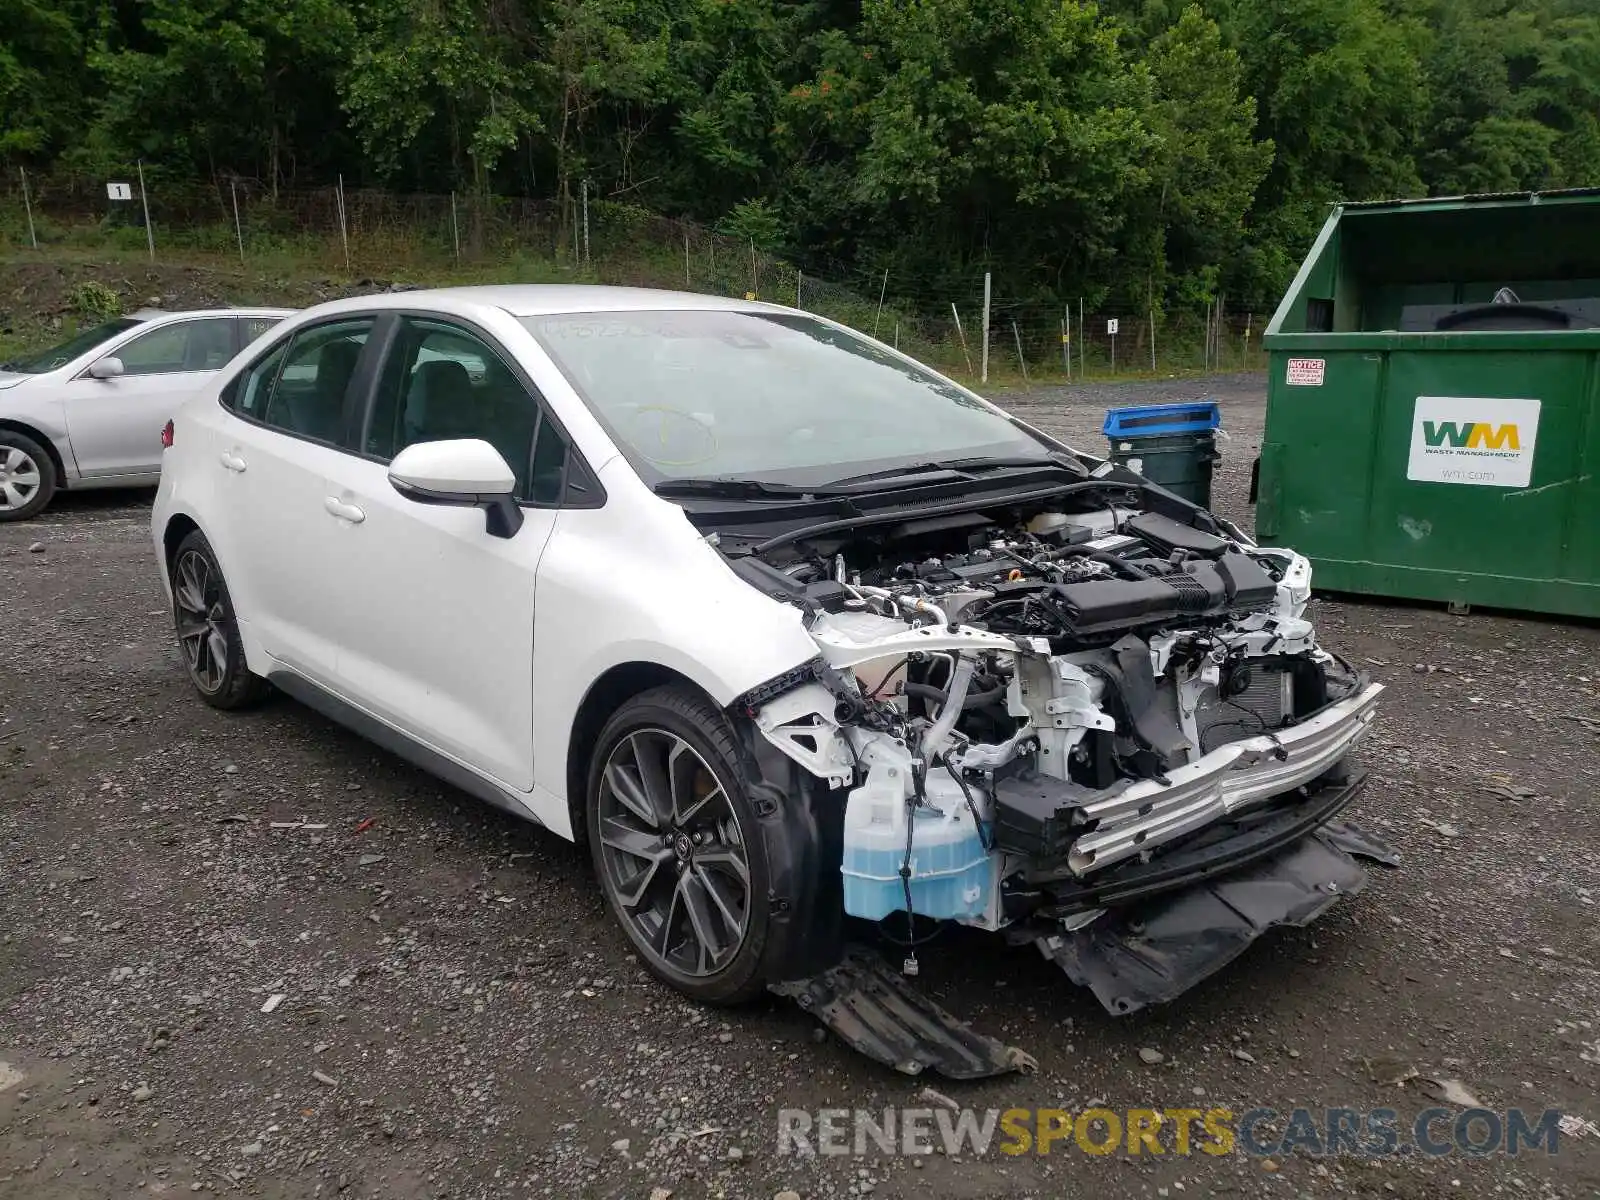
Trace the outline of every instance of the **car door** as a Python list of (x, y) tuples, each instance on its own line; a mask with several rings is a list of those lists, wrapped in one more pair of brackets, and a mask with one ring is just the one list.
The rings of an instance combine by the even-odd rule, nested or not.
[[(361, 457), (342, 462), (328, 482), (328, 497), (342, 506), (348, 535), (339, 586), (327, 598), (339, 647), (338, 674), (348, 699), (424, 744), (512, 788), (526, 792), (532, 788), (533, 625), (536, 569), (566, 493), (569, 444), (511, 354), (487, 335), (458, 321), (406, 315), (397, 320), (364, 426)], [(493, 443), (514, 471), (525, 520), (511, 539), (490, 536), (481, 510), (418, 503), (403, 496), (387, 480), (387, 463), (403, 446), (420, 441), (477, 437)]]
[(73, 454), (82, 477), (145, 476), (160, 474), (162, 428), (184, 398), (198, 388), (233, 357), (237, 346), (236, 321), (229, 317), (209, 317), (163, 323), (110, 348), (95, 361), (114, 356), (122, 362), (122, 375), (96, 379), (85, 370), (64, 385), (64, 414)]
[(327, 688), (336, 687), (339, 646), (333, 599), (349, 584), (351, 526), (330, 513), (328, 480), (355, 459), (353, 434), (364, 388), (370, 388), (375, 316), (361, 313), (302, 326), (257, 359), (222, 390), (222, 414), (206, 453), (214, 481), (223, 559), (240, 619), (253, 643), (277, 661)]

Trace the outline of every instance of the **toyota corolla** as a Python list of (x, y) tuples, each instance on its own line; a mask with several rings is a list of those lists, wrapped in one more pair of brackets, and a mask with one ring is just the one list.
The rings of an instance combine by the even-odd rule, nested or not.
[(337, 300), (297, 314), (255, 344), (169, 424), (152, 533), (184, 663), (203, 701), (242, 708), (274, 686), (487, 801), (586, 845), (610, 910), (648, 970), (692, 998), (731, 1004), (770, 988), (795, 998), (858, 1049), (901, 1068), (969, 1077), (1026, 1066), (1026, 1056), (967, 1028), (919, 994), (911, 980), (939, 930), (961, 925), (1037, 949), (1116, 1014), (1169, 1000), (1225, 964), (1269, 926), (1308, 922), (1367, 879), (1357, 858), (1393, 862), (1392, 853), (1341, 815), (1364, 782), (1348, 756), (1373, 723), (1380, 687), (1319, 641), (1306, 615), (1311, 567), (1124, 469), (1065, 446), (897, 351), (820, 316), (761, 303), (633, 289), (510, 285)]

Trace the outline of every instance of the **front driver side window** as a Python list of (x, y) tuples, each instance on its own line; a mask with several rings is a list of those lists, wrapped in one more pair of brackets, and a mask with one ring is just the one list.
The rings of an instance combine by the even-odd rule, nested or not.
[(239, 414), (284, 431), (335, 444), (343, 443), (345, 399), (366, 341), (374, 323), (370, 317), (312, 326), (298, 331), (286, 345), (282, 345), (249, 368), (229, 389), (224, 401)]
[(134, 338), (114, 353), (123, 363), (124, 376), (133, 376), (198, 371), (216, 371), (233, 357), (233, 330), (231, 318), (210, 318), (168, 324)]
[[(365, 445), (367, 454), (387, 460), (412, 443), (476, 437), (492, 444), (515, 472), (517, 497), (545, 504), (560, 500), (566, 457), (565, 441), (552, 423), (540, 421), (540, 404), (489, 344), (468, 330), (446, 323), (404, 317), (381, 378)], [(538, 452), (533, 452), (537, 430)]]

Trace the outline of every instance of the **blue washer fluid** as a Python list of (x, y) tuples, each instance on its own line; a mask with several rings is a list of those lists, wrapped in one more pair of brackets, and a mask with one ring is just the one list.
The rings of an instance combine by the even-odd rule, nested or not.
[[(910, 890), (913, 912), (932, 919), (969, 920), (982, 917), (998, 884), (996, 856), (987, 850), (961, 790), (945, 771), (930, 771), (924, 786), (926, 805), (910, 811), (912, 830)], [(908, 816), (902, 773), (874, 765), (865, 784), (851, 792), (846, 807), (842, 863), (845, 912), (872, 921), (905, 910), (906, 902), (900, 872), (906, 856), (906, 823)], [(975, 802), (981, 794), (974, 788)]]

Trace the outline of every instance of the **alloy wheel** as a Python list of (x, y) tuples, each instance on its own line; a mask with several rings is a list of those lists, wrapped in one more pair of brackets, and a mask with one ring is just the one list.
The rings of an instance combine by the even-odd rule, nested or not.
[(656, 727), (632, 731), (618, 742), (604, 765), (598, 799), (601, 881), (648, 954), (674, 972), (693, 977), (712, 976), (735, 958), (748, 932), (750, 915), (750, 858), (728, 793), (700, 753), (681, 736)]
[(31, 455), (16, 446), (0, 446), (0, 511), (20, 510), (35, 498), (43, 482), (42, 474), (39, 465)]
[(229, 659), (228, 617), (219, 574), (206, 556), (194, 549), (181, 553), (176, 565), (174, 590), (177, 635), (191, 676), (198, 687), (209, 694), (219, 692), (226, 681)]

